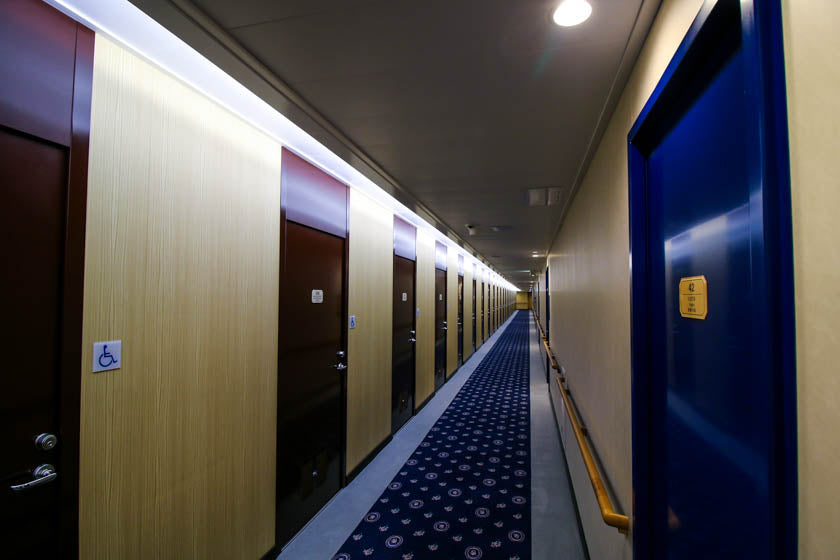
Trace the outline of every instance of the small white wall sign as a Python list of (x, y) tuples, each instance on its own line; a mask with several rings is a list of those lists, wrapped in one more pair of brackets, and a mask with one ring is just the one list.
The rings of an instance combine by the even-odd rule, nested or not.
[(356, 316), (352, 315), (349, 318), (349, 328), (351, 329), (355, 329), (356, 325)]
[(120, 369), (121, 367), (121, 339), (116, 341), (96, 342), (93, 346), (93, 357), (92, 372), (97, 372)]
[(323, 290), (317, 290), (313, 289), (311, 293), (311, 302), (314, 304), (319, 304), (323, 303)]
[(407, 293), (403, 292), (401, 295), (401, 298), (403, 302), (407, 302)]

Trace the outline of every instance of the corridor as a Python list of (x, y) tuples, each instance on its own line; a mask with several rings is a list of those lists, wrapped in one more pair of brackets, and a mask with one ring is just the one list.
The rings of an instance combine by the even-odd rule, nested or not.
[(839, 2), (771, 0), (0, 0), (0, 447), (0, 537), (3, 557), (122, 560), (415, 560), (492, 558), (502, 560), (834, 560), (839, 549), (840, 380), (833, 355), (840, 341), (840, 240), (835, 222), (840, 200)]

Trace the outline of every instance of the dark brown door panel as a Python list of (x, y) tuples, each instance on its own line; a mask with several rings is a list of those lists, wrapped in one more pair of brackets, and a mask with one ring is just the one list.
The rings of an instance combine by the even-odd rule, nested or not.
[(415, 262), (406, 258), (394, 255), (393, 321), (392, 354), (393, 365), (392, 376), (392, 432), (396, 432), (412, 415), (414, 408), (415, 350), (416, 337), (415, 316)]

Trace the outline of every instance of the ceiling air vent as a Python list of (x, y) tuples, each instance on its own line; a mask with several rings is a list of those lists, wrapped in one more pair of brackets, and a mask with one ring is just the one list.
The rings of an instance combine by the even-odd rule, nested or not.
[(563, 187), (542, 187), (538, 188), (532, 188), (527, 190), (528, 198), (528, 206), (532, 207), (549, 206), (559, 205), (562, 201)]

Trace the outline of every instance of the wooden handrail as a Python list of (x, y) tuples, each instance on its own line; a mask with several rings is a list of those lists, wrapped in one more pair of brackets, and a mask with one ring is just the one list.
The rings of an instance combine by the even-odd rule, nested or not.
[(561, 373), (556, 379), (568, 415), (588, 473), (589, 478), (597, 499), (603, 520), (608, 525), (616, 528), (621, 533), (626, 535), (629, 531), (629, 517), (618, 513), (613, 508), (588, 444), (585, 437), (589, 432), (581, 426), (577, 415), (571, 404), (570, 393), (563, 385), (565, 378), (551, 349), (535, 311), (532, 309), (535, 321), (540, 331), (545, 348), (553, 369)]
[(550, 346), (547, 340), (544, 340), (543, 342), (550, 360), (552, 368), (559, 372), (560, 370), (558, 363), (553, 353), (550, 348)]
[(556, 379), (579, 447), (604, 521), (608, 525), (614, 527), (622, 534), (627, 534), (629, 530), (629, 517), (615, 512), (597, 468), (588, 444), (585, 439), (583, 431), (576, 413), (572, 407), (567, 389), (563, 385), (560, 377)]

